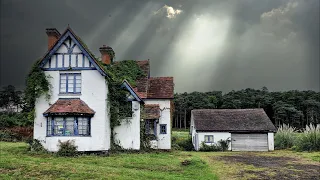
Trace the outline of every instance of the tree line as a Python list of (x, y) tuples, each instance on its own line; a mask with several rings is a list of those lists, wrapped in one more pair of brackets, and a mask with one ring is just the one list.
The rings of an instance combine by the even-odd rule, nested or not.
[[(267, 88), (263, 87), (262, 89), (253, 89), (249, 88), (236, 91), (234, 90), (224, 94), (220, 91), (183, 93), (175, 93), (174, 98), (174, 111), (173, 128), (189, 128), (191, 115), (191, 110), (196, 109), (235, 109), (258, 108), (263, 108), (268, 116), (277, 128), (280, 124), (287, 124), (295, 127), (299, 129), (303, 128), (309, 124), (320, 124), (320, 92), (310, 91), (301, 91), (295, 90), (280, 92), (269, 92)], [(7, 112), (16, 112), (22, 110), (22, 112), (28, 112), (26, 106), (26, 101), (22, 91), (16, 90), (14, 86), (10, 85), (2, 88), (0, 91), (0, 110)]]
[(175, 108), (173, 122), (173, 128), (188, 128), (190, 124), (191, 110), (196, 109), (238, 109), (259, 108), (263, 108), (268, 116), (277, 128), (284, 123), (299, 129), (305, 128), (306, 125), (310, 124), (320, 124), (320, 92), (310, 91), (301, 91), (295, 90), (280, 92), (269, 92), (267, 88), (263, 87), (262, 89), (253, 89), (249, 88), (236, 91), (234, 90), (224, 94), (220, 91), (183, 93), (176, 93), (174, 97), (174, 104)]

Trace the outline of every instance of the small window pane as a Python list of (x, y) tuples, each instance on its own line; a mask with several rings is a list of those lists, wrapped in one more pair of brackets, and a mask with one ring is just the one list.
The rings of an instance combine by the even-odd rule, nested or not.
[(54, 135), (63, 135), (64, 129), (64, 123), (63, 118), (56, 117), (55, 119), (54, 117)]
[(206, 143), (213, 143), (213, 135), (205, 135), (204, 138)]
[(74, 135), (74, 117), (67, 117), (66, 119), (66, 123), (65, 136), (69, 136)]
[(78, 120), (78, 131), (79, 135), (90, 135), (89, 128), (89, 118), (87, 118), (79, 117)]

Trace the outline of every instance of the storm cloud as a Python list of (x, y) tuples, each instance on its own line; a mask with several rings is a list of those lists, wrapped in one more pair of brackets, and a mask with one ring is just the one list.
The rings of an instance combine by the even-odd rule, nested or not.
[(70, 0), (48, 1), (32, 0), (28, 1), (16, 0), (2, 0), (1, 5), (1, 53), (0, 57), (1, 71), (0, 86), (11, 84), (23, 89), (26, 75), (35, 60), (43, 56), (47, 49), (47, 43), (45, 28), (54, 27), (63, 32), (68, 25), (81, 37), (95, 54), (99, 56), (99, 47), (104, 44), (111, 46), (115, 51), (117, 61), (128, 59), (140, 60), (151, 59), (151, 76), (173, 76), (175, 80), (175, 92), (182, 92), (221, 90), (225, 92), (245, 88), (260, 88), (265, 86), (272, 90), (313, 90), (320, 91), (319, 36), (319, 0), (271, 0), (267, 1), (249, 0), (206, 0), (196, 1), (192, 0), (116, 1), (98, 1)]

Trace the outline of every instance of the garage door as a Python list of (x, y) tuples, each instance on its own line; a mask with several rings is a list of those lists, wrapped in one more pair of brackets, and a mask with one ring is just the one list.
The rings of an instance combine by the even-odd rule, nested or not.
[(231, 136), (232, 140), (231, 145), (232, 151), (268, 151), (268, 138), (267, 134), (240, 134), (232, 133)]

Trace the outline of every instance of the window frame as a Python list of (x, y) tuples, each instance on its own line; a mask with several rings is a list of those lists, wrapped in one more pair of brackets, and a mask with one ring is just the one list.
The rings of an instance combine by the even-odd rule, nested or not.
[[(91, 117), (83, 116), (52, 116), (47, 118), (47, 126), (46, 133), (47, 137), (63, 136), (64, 137), (77, 136), (84, 137), (91, 136)], [(59, 134), (55, 134), (55, 118), (62, 118), (63, 120), (63, 130), (62, 135)], [(87, 120), (87, 124), (86, 126), (87, 130), (87, 134), (79, 134), (79, 119), (77, 118), (84, 118)], [(72, 135), (66, 135), (66, 131), (67, 127), (66, 126), (67, 122), (66, 118), (73, 118), (73, 131)], [(82, 129), (83, 131), (83, 126)]]
[[(167, 134), (167, 124), (160, 124), (160, 134)], [(162, 132), (163, 129), (162, 128), (164, 127), (165, 132)]]
[[(81, 73), (76, 72), (72, 73), (67, 73), (63, 72), (65, 73), (60, 73), (59, 78), (59, 93), (62, 94), (81, 94), (82, 88), (82, 78)], [(66, 87), (65, 88), (65, 92), (62, 92), (61, 89), (61, 80), (62, 80), (61, 78), (64, 74), (66, 77), (65, 83)], [(68, 84), (69, 79), (69, 76), (73, 76), (73, 92), (69, 92), (69, 87), (68, 89), (69, 83)], [(76, 82), (77, 78), (75, 77), (79, 76), (80, 78), (80, 92), (78, 92), (76, 91), (77, 87), (76, 84), (77, 84)]]
[[(204, 139), (205, 143), (214, 143), (214, 135), (204, 135)], [(206, 141), (206, 137), (208, 137), (208, 141)], [(210, 141), (210, 137), (212, 137), (212, 141)]]

